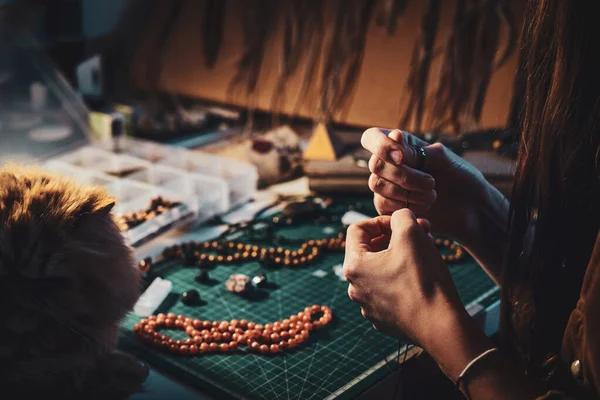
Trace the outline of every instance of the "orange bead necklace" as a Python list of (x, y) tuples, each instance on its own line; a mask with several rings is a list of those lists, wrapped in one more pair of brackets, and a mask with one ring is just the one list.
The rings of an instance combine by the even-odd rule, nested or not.
[[(170, 313), (154, 315), (142, 320), (134, 326), (134, 333), (142, 342), (155, 348), (175, 354), (195, 356), (194, 355), (219, 352), (224, 353), (239, 351), (243, 345), (247, 351), (265, 354), (277, 354), (294, 348), (305, 342), (314, 331), (326, 327), (331, 321), (333, 316), (331, 309), (327, 306), (314, 305), (286, 319), (263, 325), (245, 320), (217, 321), (204, 321)], [(189, 338), (182, 340), (176, 340), (159, 332), (161, 328), (184, 330)]]

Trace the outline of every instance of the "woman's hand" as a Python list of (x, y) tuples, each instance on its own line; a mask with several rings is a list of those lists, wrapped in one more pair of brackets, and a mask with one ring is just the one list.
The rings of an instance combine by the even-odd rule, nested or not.
[(446, 328), (455, 325), (465, 312), (447, 267), (427, 232), (428, 225), (427, 221), (418, 221), (410, 210), (403, 209), (395, 212), (390, 216), (382, 216), (350, 226), (347, 233), (344, 267), (345, 278), (350, 282), (348, 291), (349, 297), (360, 305), (364, 317), (370, 320), (377, 329), (390, 336), (407, 338), (423, 347), (434, 346), (439, 335), (444, 335)]
[[(402, 209), (389, 216), (381, 216), (350, 226), (347, 233), (344, 273), (349, 283), (348, 293), (350, 298), (360, 305), (363, 314), (380, 332), (393, 337), (407, 339), (420, 346), (430, 354), (450, 380), (454, 381), (471, 361), (494, 345), (464, 309), (452, 280), (448, 269), (428, 235), (429, 223), (424, 220), (417, 220), (411, 211)], [(539, 393), (518, 367), (500, 352), (496, 352), (477, 365), (477, 373), (470, 376), (462, 387), (472, 399), (532, 399)]]
[[(395, 211), (406, 207), (407, 193), (409, 207), (418, 217), (426, 217), (431, 221), (436, 232), (463, 241), (463, 236), (474, 229), (471, 223), (473, 211), (493, 189), (477, 169), (439, 143), (431, 145), (406, 132), (395, 130), (386, 135), (379, 128), (370, 128), (364, 132), (361, 140), (362, 146), (373, 154), (369, 162), (369, 168), (372, 173), (369, 182), (369, 187), (375, 194), (374, 203), (380, 215), (390, 215)], [(418, 152), (419, 146), (424, 149), (426, 157), (422, 172), (417, 169), (421, 161)]]

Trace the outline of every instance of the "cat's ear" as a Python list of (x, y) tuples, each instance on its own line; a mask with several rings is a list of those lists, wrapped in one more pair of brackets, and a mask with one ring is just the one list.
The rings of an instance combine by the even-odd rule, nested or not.
[(115, 205), (115, 201), (111, 201), (111, 202), (97, 210), (95, 213), (95, 214), (103, 216), (105, 216), (109, 215), (111, 211), (114, 207)]

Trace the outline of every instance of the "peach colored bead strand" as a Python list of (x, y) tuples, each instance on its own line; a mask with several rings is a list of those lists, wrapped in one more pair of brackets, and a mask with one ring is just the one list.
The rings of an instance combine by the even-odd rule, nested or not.
[[(277, 354), (297, 347), (309, 339), (312, 332), (323, 328), (331, 322), (333, 316), (330, 308), (326, 306), (314, 305), (286, 319), (265, 324), (257, 324), (246, 320), (212, 321), (188, 318), (183, 315), (176, 315), (172, 313), (153, 315), (143, 319), (134, 326), (134, 333), (139, 340), (155, 348), (175, 354), (190, 356), (209, 353), (226, 353), (234, 351), (244, 346), (248, 351), (265, 354)], [(176, 340), (158, 331), (163, 328), (184, 330), (189, 338), (182, 340)]]

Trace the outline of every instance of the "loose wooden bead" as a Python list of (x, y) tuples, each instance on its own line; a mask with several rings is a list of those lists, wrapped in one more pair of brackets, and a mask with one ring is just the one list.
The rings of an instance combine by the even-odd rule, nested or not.
[(201, 343), (199, 347), (199, 350), (203, 353), (205, 353), (209, 351), (209, 344), (207, 343)]
[(191, 355), (195, 355), (197, 354), (199, 350), (197, 345), (190, 345), (189, 347), (189, 351)]
[(229, 345), (226, 343), (221, 343), (219, 347), (222, 352), (227, 352), (229, 349)]
[(271, 344), (270, 348), (270, 352), (273, 353), (278, 353), (280, 350), (279, 346), (276, 344)]
[(219, 349), (219, 345), (218, 344), (213, 342), (214, 343), (210, 343), (209, 348), (211, 352), (214, 352), (218, 350)]
[(260, 346), (260, 352), (264, 354), (269, 353), (269, 347), (266, 345), (264, 344)]

